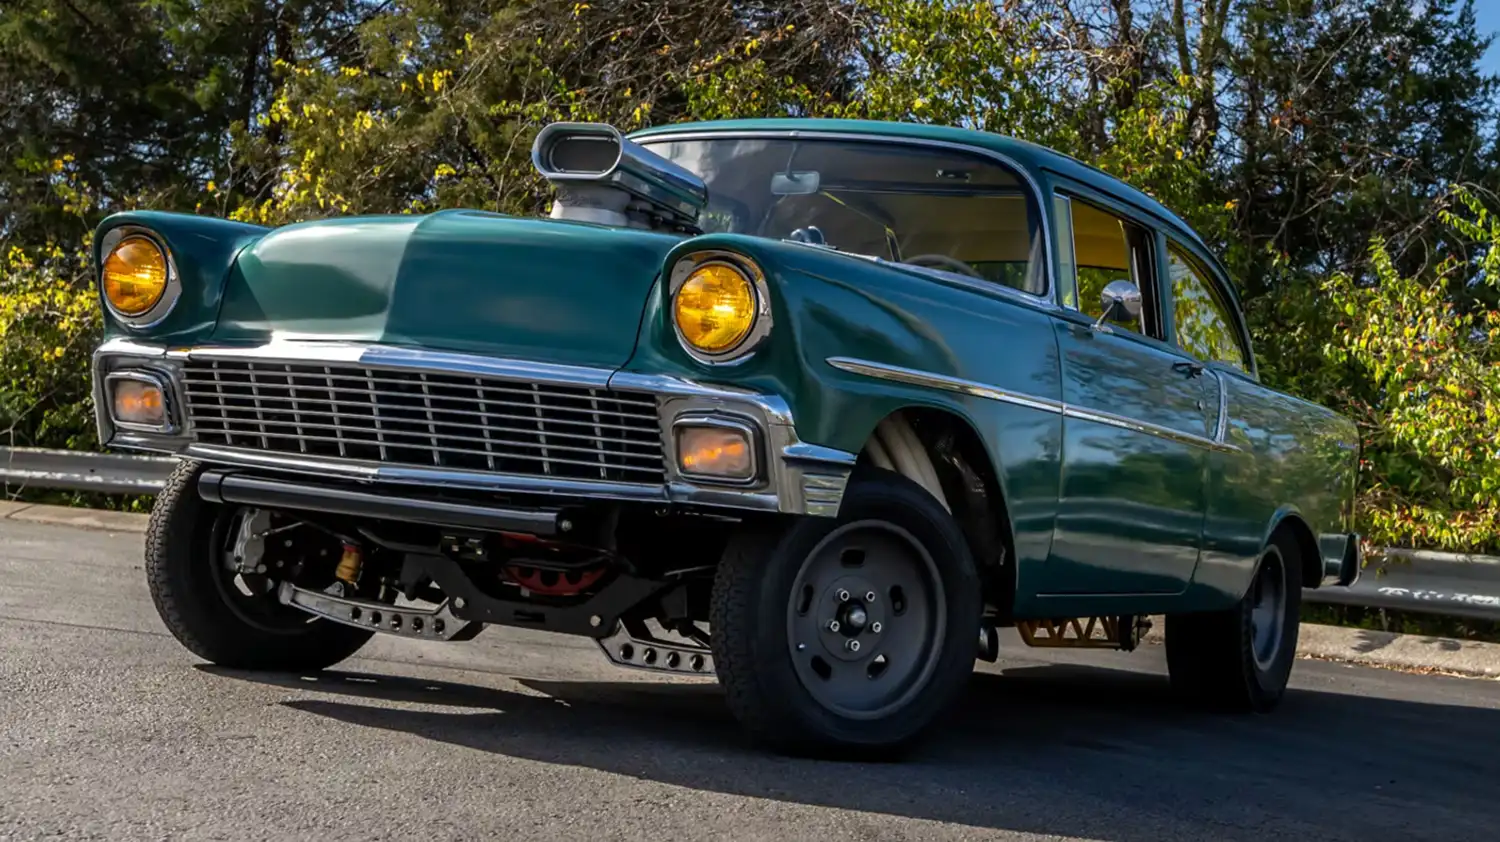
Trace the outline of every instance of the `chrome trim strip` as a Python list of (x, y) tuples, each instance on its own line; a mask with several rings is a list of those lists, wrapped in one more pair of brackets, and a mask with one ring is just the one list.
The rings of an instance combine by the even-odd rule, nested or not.
[(1005, 389), (986, 384), (903, 367), (844, 357), (830, 357), (825, 361), (835, 368), (856, 374), (919, 386), (946, 390), (981, 398), (1005, 402), (1046, 412), (1061, 413), (1064, 408), (1062, 403), (1051, 399)]
[(537, 384), (603, 388), (608, 385), (613, 369), (559, 364), (391, 346), (331, 341), (278, 339), (261, 345), (244, 347), (202, 346), (170, 351), (169, 356), (205, 361), (250, 359), (275, 362), (338, 363), (356, 364), (376, 369), (407, 371), (422, 371), (470, 376), (490, 376), (523, 380)]
[(1220, 371), (1210, 369), (1218, 382), (1219, 388), (1218, 415), (1214, 436), (1214, 440), (1221, 444), (1226, 444), (1228, 412), (1228, 381)]
[(857, 462), (858, 454), (817, 445), (795, 442), (783, 448), (783, 456), (788, 459), (818, 463), (822, 463), (831, 468), (852, 468)]
[(1035, 302), (1056, 304), (1056, 282), (1052, 272), (1050, 256), (1052, 237), (1043, 192), (1039, 184), (1028, 169), (1006, 154), (962, 143), (833, 131), (773, 130), (739, 130), (727, 129), (718, 131), (688, 130), (648, 135), (632, 140), (645, 148), (657, 143), (712, 139), (772, 138), (785, 139), (822, 139), (931, 148), (957, 151), (996, 161), (1013, 172), (1030, 191), (1040, 223), (1043, 245), (1042, 272), (1048, 286), (1043, 294), (1035, 294), (995, 284), (984, 288), (988, 291), (1001, 287)]
[(216, 464), (367, 481), (456, 489), (561, 495), (591, 496), (622, 500), (668, 502), (668, 498), (661, 484), (637, 484), (608, 481), (589, 481), (488, 473), (451, 469), (400, 467), (353, 460), (327, 460), (285, 457), (257, 451), (193, 443), (183, 452), (186, 458), (210, 461)]
[(855, 374), (912, 385), (955, 392), (985, 399), (1000, 401), (1076, 419), (1100, 423), (1212, 450), (1237, 453), (1239, 447), (1217, 440), (1118, 415), (1070, 405), (1047, 398), (1014, 391), (995, 386), (903, 367), (841, 357), (830, 357), (825, 361), (832, 367)]
[(1237, 447), (1219, 442), (1212, 439), (1176, 430), (1171, 428), (1118, 415), (1074, 406), (1065, 406), (1063, 413), (1065, 417), (1085, 420), (1142, 433), (1185, 444), (1218, 451), (1230, 452), (1237, 451)]

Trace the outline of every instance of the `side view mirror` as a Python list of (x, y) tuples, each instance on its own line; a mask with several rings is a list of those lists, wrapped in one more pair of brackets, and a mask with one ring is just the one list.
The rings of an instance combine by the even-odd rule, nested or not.
[(1100, 329), (1106, 321), (1125, 322), (1135, 321), (1139, 319), (1142, 307), (1142, 295), (1138, 287), (1130, 281), (1121, 279), (1108, 282), (1101, 292), (1102, 314), (1093, 326)]

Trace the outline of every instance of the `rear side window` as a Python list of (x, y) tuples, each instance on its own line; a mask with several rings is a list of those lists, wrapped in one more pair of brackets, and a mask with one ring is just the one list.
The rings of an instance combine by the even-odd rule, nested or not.
[(1200, 360), (1225, 363), (1246, 370), (1246, 356), (1228, 306), (1202, 272), (1176, 246), (1168, 248), (1168, 266), (1173, 296), (1173, 307), (1177, 345)]

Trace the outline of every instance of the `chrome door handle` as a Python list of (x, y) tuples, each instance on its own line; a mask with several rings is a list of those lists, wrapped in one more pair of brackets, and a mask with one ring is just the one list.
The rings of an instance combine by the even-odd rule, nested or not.
[(1200, 363), (1183, 361), (1174, 363), (1171, 368), (1190, 377), (1196, 377), (1202, 375), (1206, 368)]

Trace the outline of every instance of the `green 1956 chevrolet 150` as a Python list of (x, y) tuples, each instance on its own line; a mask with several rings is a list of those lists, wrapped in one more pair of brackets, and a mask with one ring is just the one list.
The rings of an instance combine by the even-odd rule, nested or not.
[(249, 670), (317, 670), (354, 654), (376, 631), (422, 640), (463, 641), (493, 623), (592, 637), (614, 664), (666, 673), (717, 675), (733, 713), (754, 736), (780, 751), (878, 754), (908, 746), (956, 698), (978, 659), (996, 659), (999, 627), (1015, 627), (1028, 645), (1134, 649), (1153, 614), (1164, 614), (1170, 680), (1187, 698), (1222, 708), (1267, 711), (1282, 697), (1295, 656), (1301, 591), (1357, 577), (1360, 540), (1350, 532), (1359, 443), (1350, 420), (1262, 385), (1235, 290), (1204, 242), (1157, 201), (1096, 170), (1038, 146), (974, 131), (903, 124), (783, 119), (663, 126), (624, 137), (608, 125), (552, 124), (535, 139), (534, 166), (558, 191), (549, 220), (456, 209), (424, 216), (354, 217), (267, 228), (187, 215), (131, 211), (104, 220), (94, 242), (108, 335), (93, 359), (101, 441), (116, 447), (178, 454), (182, 462), (156, 501), (145, 549), (150, 588), (165, 625), (196, 656)]

